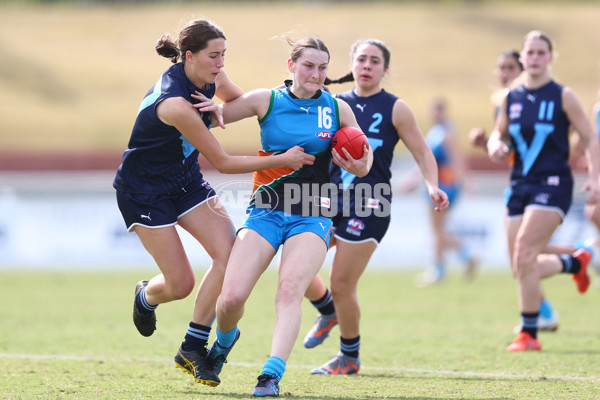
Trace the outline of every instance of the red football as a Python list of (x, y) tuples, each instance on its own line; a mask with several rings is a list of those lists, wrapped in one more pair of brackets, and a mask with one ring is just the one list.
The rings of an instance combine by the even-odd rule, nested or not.
[(346, 159), (345, 153), (342, 151), (342, 147), (346, 149), (354, 159), (358, 159), (363, 156), (364, 146), (368, 144), (368, 140), (365, 134), (359, 129), (352, 127), (343, 127), (334, 133), (331, 142), (331, 147), (335, 149), (342, 158)]

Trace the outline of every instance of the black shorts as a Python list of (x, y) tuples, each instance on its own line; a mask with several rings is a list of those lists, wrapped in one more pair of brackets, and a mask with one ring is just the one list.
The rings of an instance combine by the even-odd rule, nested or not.
[(541, 209), (553, 210), (560, 214), (563, 219), (566, 215), (572, 203), (573, 189), (573, 179), (569, 176), (550, 176), (535, 182), (520, 181), (512, 182), (507, 194), (507, 208), (509, 217), (518, 217), (523, 215), (526, 208), (533, 207)]
[(349, 216), (339, 212), (332, 220), (335, 231), (335, 237), (348, 242), (360, 242), (373, 241), (378, 245), (387, 231), (391, 220), (391, 217), (389, 213), (383, 216), (378, 215), (374, 213), (370, 213), (365, 217), (359, 217), (352, 211)]
[(178, 219), (193, 209), (205, 202), (209, 199), (218, 195), (216, 193), (207, 181), (200, 177), (184, 187), (178, 192), (166, 194), (150, 194), (130, 193), (117, 190), (116, 196), (118, 205), (125, 222), (127, 230), (131, 231), (136, 224), (150, 228), (160, 228), (175, 225)]

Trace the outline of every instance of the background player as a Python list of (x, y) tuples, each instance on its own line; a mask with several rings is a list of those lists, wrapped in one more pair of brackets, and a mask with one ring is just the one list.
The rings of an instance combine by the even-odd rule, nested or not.
[(505, 162), (513, 146), (517, 152), (511, 174), (511, 184), (507, 207), (507, 231), (509, 254), (514, 274), (517, 282), (522, 321), (520, 333), (506, 351), (542, 350), (537, 337), (538, 321), (541, 292), (540, 280), (561, 272), (572, 274), (578, 290), (583, 294), (589, 286), (589, 277), (586, 269), (592, 253), (586, 249), (581, 249), (572, 254), (555, 255), (541, 253), (571, 205), (573, 182), (570, 167), (568, 163), (569, 147), (568, 134), (571, 123), (579, 134), (586, 151), (589, 176), (582, 189), (590, 191), (588, 201), (593, 204), (600, 200), (600, 190), (598, 183), (600, 152), (598, 141), (576, 95), (570, 88), (559, 85), (551, 79), (548, 67), (552, 61), (552, 44), (548, 36), (539, 31), (532, 31), (525, 38), (521, 54), (525, 74), (524, 84), (510, 91), (503, 103), (493, 132), (487, 144), (490, 157), (496, 161)]
[[(448, 104), (444, 99), (438, 98), (432, 102), (431, 109), (432, 126), (426, 134), (426, 141), (432, 151), (437, 163), (440, 187), (448, 196), (452, 208), (460, 196), (464, 188), (471, 191), (471, 185), (468, 175), (468, 168), (462, 151), (454, 122), (449, 119), (447, 110)], [(465, 265), (465, 277), (469, 279), (473, 277), (479, 261), (470, 248), (459, 237), (448, 230), (447, 225), (449, 213), (438, 213), (430, 209), (430, 218), (432, 231), (434, 238), (434, 265), (417, 276), (415, 282), (418, 287), (425, 287), (442, 281), (446, 273), (446, 256), (449, 250), (457, 251), (460, 259)], [(413, 190), (420, 182), (420, 173), (416, 168), (404, 181), (400, 188), (404, 191)]]

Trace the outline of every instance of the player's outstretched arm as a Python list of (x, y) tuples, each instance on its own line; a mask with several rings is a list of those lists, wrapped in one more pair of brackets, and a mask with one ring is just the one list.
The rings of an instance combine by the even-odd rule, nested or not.
[(280, 155), (268, 157), (248, 156), (233, 156), (226, 153), (220, 144), (205, 125), (196, 109), (185, 99), (178, 97), (166, 99), (157, 106), (157, 112), (161, 120), (165, 123), (176, 127), (201, 154), (221, 173), (243, 173), (272, 168), (285, 167), (297, 170), (303, 165), (314, 163), (315, 156), (304, 153), (303, 149), (297, 146)]
[(426, 143), (422, 133), (417, 125), (414, 115), (407, 103), (399, 99), (394, 105), (393, 110), (393, 122), (400, 137), (411, 153), (417, 164), (421, 172), (430, 193), (438, 188), (438, 167), (430, 147)]

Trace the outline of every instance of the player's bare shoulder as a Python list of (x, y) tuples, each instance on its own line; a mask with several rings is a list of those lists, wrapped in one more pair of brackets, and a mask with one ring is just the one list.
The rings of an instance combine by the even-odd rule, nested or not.
[(405, 100), (398, 98), (394, 103), (392, 111), (392, 121), (395, 127), (400, 131), (400, 127), (413, 124), (413, 120), (415, 124), (416, 123), (414, 114), (411, 108)]

